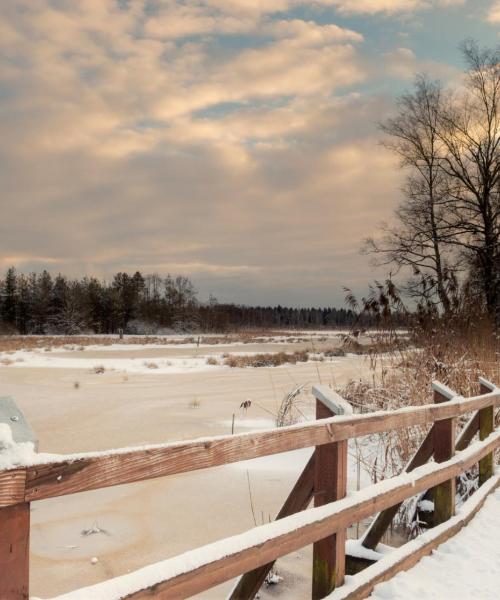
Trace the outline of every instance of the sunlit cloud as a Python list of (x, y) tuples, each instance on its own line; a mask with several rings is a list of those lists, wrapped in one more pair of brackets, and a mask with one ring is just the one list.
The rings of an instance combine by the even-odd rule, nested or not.
[(382, 81), (408, 85), (416, 72), (425, 71), (445, 79), (454, 76), (455, 69), (437, 60), (423, 59), (407, 39), (386, 40), (379, 53), (353, 24), (348, 28), (338, 15), (385, 15), (398, 15), (460, 4), (449, 0), (209, 0), (205, 2), (86, 0), (80, 1), (21, 0), (0, 4), (0, 192), (4, 208), (0, 225), (1, 268), (15, 262), (20, 268), (42, 268), (107, 276), (114, 270), (133, 269), (191, 273), (203, 289), (230, 300), (256, 302), (259, 296), (276, 301), (309, 304), (320, 298), (337, 299), (341, 285), (371, 277), (370, 267), (358, 256), (359, 241), (390, 213), (398, 198), (401, 176), (392, 157), (378, 145), (377, 122), (391, 111), (390, 92), (376, 90)]

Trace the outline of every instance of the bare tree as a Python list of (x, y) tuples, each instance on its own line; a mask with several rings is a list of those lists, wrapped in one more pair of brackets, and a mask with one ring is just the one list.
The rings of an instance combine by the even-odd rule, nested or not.
[(500, 120), (499, 110), (500, 88), (500, 49), (481, 49), (473, 40), (463, 43), (462, 49), (467, 65), (465, 88), (453, 96), (440, 114), (436, 133), (443, 146), (443, 155), (440, 164), (442, 171), (454, 181), (450, 191), (453, 197), (452, 224), (460, 232), (456, 237), (448, 239), (448, 243), (456, 246), (469, 258), (470, 264), (478, 268), (488, 314), (500, 323), (500, 256), (499, 252), (500, 230), (499, 226), (500, 204)]
[(444, 92), (441, 85), (424, 77), (417, 78), (414, 93), (403, 95), (399, 102), (398, 114), (381, 127), (390, 138), (385, 145), (401, 157), (402, 164), (409, 172), (404, 189), (404, 200), (396, 211), (396, 225), (384, 228), (381, 240), (367, 240), (365, 249), (378, 256), (380, 262), (393, 263), (400, 267), (411, 267), (419, 279), (419, 294), (430, 302), (435, 295), (446, 313), (457, 301), (457, 273), (463, 265), (468, 267), (467, 281), (479, 282), (482, 299), (490, 317), (500, 326), (500, 117), (499, 110), (500, 88), (500, 49), (482, 49), (472, 40), (461, 45), (467, 67), (463, 85), (452, 93)]
[(447, 214), (450, 201), (449, 192), (450, 178), (441, 167), (442, 143), (438, 134), (444, 95), (441, 85), (421, 75), (415, 80), (414, 92), (405, 94), (398, 100), (398, 114), (381, 125), (381, 129), (388, 136), (383, 145), (400, 157), (402, 167), (409, 170), (403, 190), (404, 198), (395, 212), (396, 223), (389, 227), (383, 225), (381, 238), (376, 240), (372, 238), (365, 241), (364, 250), (377, 256), (378, 264), (395, 264), (398, 268), (410, 267), (414, 275), (418, 277), (418, 285), (410, 284), (409, 289), (431, 303), (435, 297), (446, 313), (450, 310), (450, 287), (455, 283), (455, 272), (458, 267), (455, 256), (453, 262), (446, 259), (451, 253), (446, 241), (454, 235), (454, 223), (450, 223)]

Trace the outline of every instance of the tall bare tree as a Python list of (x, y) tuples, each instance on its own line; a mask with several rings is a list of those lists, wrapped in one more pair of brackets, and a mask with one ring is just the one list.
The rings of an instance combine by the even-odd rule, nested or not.
[(387, 136), (384, 146), (394, 152), (401, 160), (401, 164), (408, 172), (403, 190), (404, 198), (395, 212), (396, 222), (389, 227), (383, 225), (381, 238), (366, 240), (364, 248), (366, 252), (376, 255), (378, 264), (394, 264), (398, 267), (411, 267), (413, 274), (418, 277), (419, 286), (410, 285), (410, 289), (425, 297), (426, 302), (438, 301), (446, 313), (451, 309), (450, 288), (455, 280), (454, 273), (457, 267), (456, 258), (453, 262), (447, 261), (451, 249), (445, 243), (454, 234), (455, 224), (449, 222), (447, 215), (450, 199), (449, 194), (450, 178), (441, 167), (442, 143), (438, 134), (444, 95), (441, 85), (422, 76), (416, 78), (413, 92), (405, 94), (398, 100), (398, 114), (381, 125), (381, 129)]
[(457, 247), (468, 257), (471, 266), (479, 269), (479, 278), (482, 283), (484, 299), (488, 312), (500, 324), (500, 255), (499, 251), (500, 231), (499, 225), (500, 207), (500, 116), (499, 111), (500, 89), (500, 49), (481, 49), (473, 40), (463, 43), (462, 49), (467, 65), (465, 88), (452, 96), (439, 116), (436, 132), (443, 146), (440, 164), (443, 171), (453, 182), (451, 193), (453, 197), (452, 209), (448, 216), (459, 234), (447, 241)]
[(489, 315), (500, 326), (500, 81), (500, 49), (482, 49), (472, 40), (461, 45), (467, 68), (462, 87), (446, 93), (439, 84), (424, 77), (417, 78), (413, 93), (401, 96), (397, 116), (384, 124), (382, 128), (389, 138), (385, 145), (402, 158), (402, 165), (409, 169), (404, 191), (404, 199), (396, 212), (396, 224), (384, 230), (381, 240), (368, 240), (365, 248), (386, 262), (409, 267), (420, 277), (420, 293), (428, 299), (435, 295), (446, 313), (450, 310), (456, 287), (456, 274), (464, 264), (469, 270), (469, 279), (479, 283), (482, 299)]

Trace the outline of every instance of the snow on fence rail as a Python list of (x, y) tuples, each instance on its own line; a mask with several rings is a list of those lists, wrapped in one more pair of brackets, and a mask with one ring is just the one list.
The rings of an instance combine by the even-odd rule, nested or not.
[[(65, 595), (59, 598), (107, 600), (155, 598), (185, 598), (244, 573), (231, 594), (231, 600), (253, 598), (275, 559), (313, 543), (313, 598), (323, 598), (343, 583), (345, 570), (345, 532), (348, 526), (377, 512), (386, 510), (425, 490), (434, 489), (436, 524), (446, 522), (455, 512), (455, 478), (476, 463), (480, 463), (480, 482), (484, 483), (493, 473), (493, 453), (500, 445), (500, 431), (493, 431), (493, 407), (500, 405), (500, 389), (482, 379), (480, 396), (464, 399), (438, 383), (434, 384), (436, 404), (358, 415), (348, 415), (350, 408), (339, 396), (331, 396), (324, 386), (313, 389), (317, 400), (317, 420), (311, 423), (264, 431), (175, 443), (65, 456), (20, 453), (21, 458), (0, 472), (0, 596), (3, 600), (28, 599), (29, 531), (29, 511), (30, 501), (216, 466), (311, 446), (316, 450), (275, 521), (124, 576)], [(347, 439), (404, 427), (432, 424), (431, 433), (435, 463), (419, 466), (412, 471), (371, 486), (346, 498), (347, 460)], [(455, 418), (477, 410), (476, 430), (468, 437), (465, 447), (479, 428), (481, 440), (455, 454)], [(305, 510), (313, 497), (316, 508)], [(366, 584), (358, 597), (365, 598)], [(345, 415), (332, 417), (332, 410)]]

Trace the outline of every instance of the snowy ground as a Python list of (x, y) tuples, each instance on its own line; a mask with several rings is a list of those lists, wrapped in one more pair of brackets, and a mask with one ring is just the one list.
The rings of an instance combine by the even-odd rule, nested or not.
[(496, 490), (486, 501), (484, 506), (468, 525), (451, 539), (438, 547), (431, 556), (424, 557), (415, 567), (394, 577), (389, 581), (376, 586), (372, 595), (372, 600), (446, 600), (498, 600), (500, 593), (500, 490)]
[[(247, 343), (243, 341), (220, 342), (216, 344), (204, 343), (191, 343), (192, 337), (171, 336), (163, 338), (169, 344), (155, 343), (126, 343), (128, 342), (83, 345), (79, 344), (67, 344), (61, 347), (42, 346), (28, 349), (6, 350), (0, 351), (0, 368), (53, 368), (110, 371), (125, 373), (178, 374), (188, 372), (199, 372), (227, 368), (223, 364), (225, 356), (249, 356), (264, 352), (271, 354), (281, 352), (293, 352), (306, 349), (314, 349), (316, 358), (326, 359), (321, 354), (322, 350), (340, 346), (341, 341), (340, 334), (334, 331), (320, 336), (313, 332), (307, 338), (278, 336), (258, 338), (260, 342)], [(327, 356), (326, 361), (332, 361)]]
[[(362, 357), (346, 357), (327, 362), (311, 362), (272, 368), (244, 369), (207, 366), (197, 363), (212, 354), (247, 352), (297, 351), (301, 344), (280, 342), (205, 348), (188, 346), (115, 348), (111, 346), (62, 349), (6, 355), (24, 360), (0, 366), (0, 395), (13, 396), (39, 437), (41, 452), (69, 453), (169, 441), (230, 433), (233, 413), (235, 432), (271, 427), (283, 396), (299, 384), (342, 384), (351, 378), (358, 379), (367, 373), (368, 361)], [(32, 503), (31, 570), (31, 593), (37, 597), (50, 597), (122, 574), (250, 528), (274, 518), (308, 458), (308, 450), (218, 468)], [(262, 593), (262, 600), (278, 597), (297, 600), (310, 594), (310, 547), (278, 561), (283, 583)], [(143, 363), (164, 360), (175, 365), (187, 361), (185, 369), (149, 369)], [(299, 405), (305, 419), (314, 415), (314, 400), (306, 394)], [(224, 598), (230, 583), (200, 595), (207, 600)], [(92, 368), (104, 361), (123, 361), (97, 375)], [(354, 451), (350, 459), (350, 490), (357, 487)], [(253, 403), (246, 413), (239, 405), (249, 398)]]

